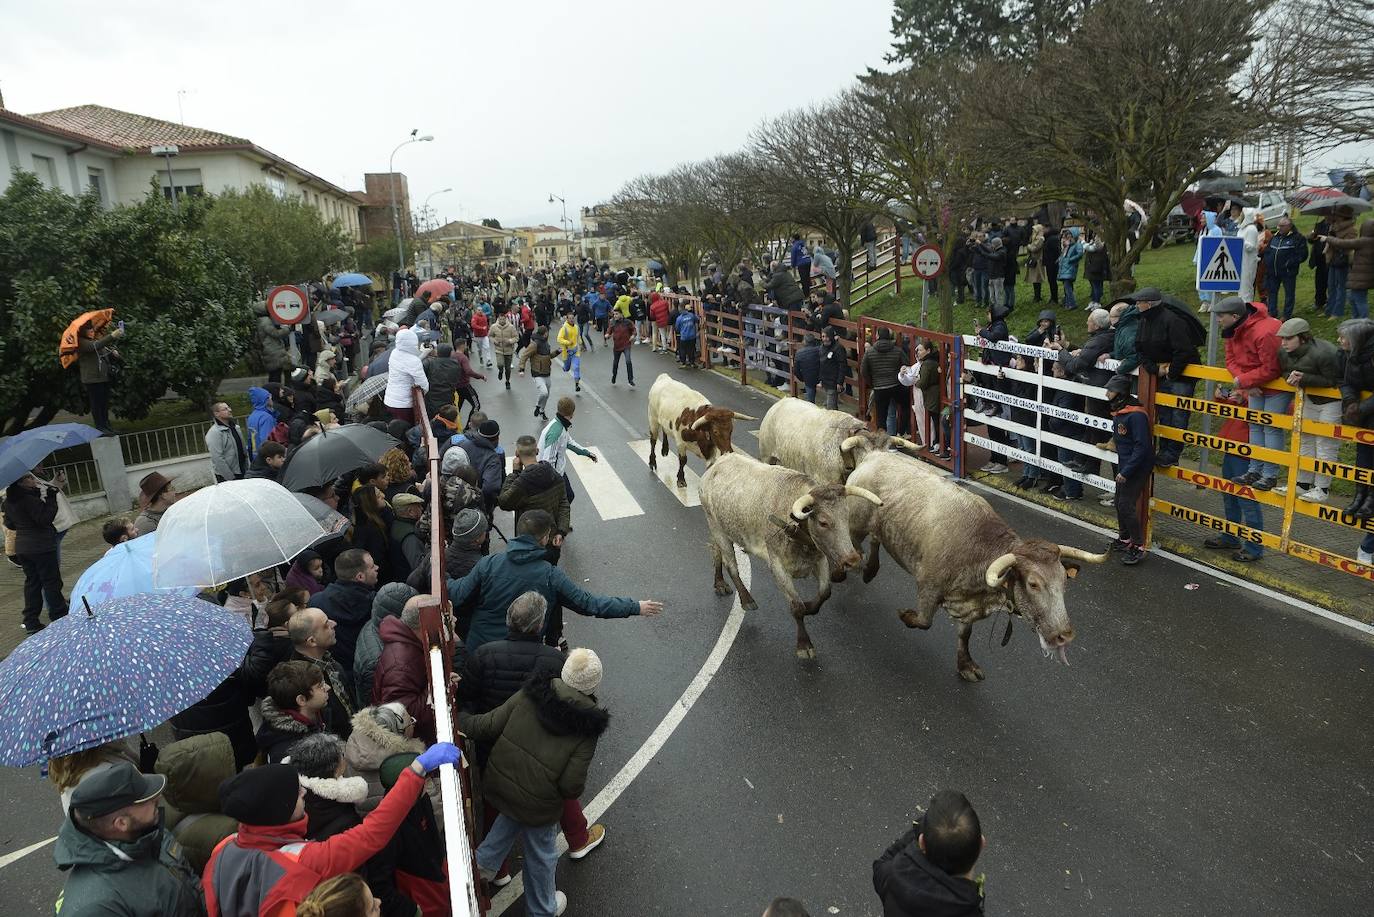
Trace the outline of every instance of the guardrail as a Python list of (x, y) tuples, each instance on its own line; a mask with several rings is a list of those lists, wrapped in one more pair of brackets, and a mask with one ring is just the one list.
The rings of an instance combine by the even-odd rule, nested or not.
[[(214, 422), (206, 421), (118, 435), (126, 466), (137, 466), (206, 452), (205, 435)], [(236, 419), (244, 444), (249, 442), (243, 419)]]
[[(853, 281), (851, 285), (849, 302), (844, 305), (851, 309), (868, 299), (890, 289), (897, 294), (901, 293), (902, 265), (900, 235), (894, 234), (879, 239), (875, 246), (876, 258), (874, 264), (869, 265), (867, 247), (862, 247), (853, 253), (851, 260)], [(859, 265), (863, 265), (863, 270), (859, 271)]]
[(45, 466), (45, 473), (49, 479), (59, 473), (65, 473), (67, 482), (62, 491), (69, 497), (78, 497), (101, 493), (104, 489), (100, 479), (98, 465), (93, 459), (89, 459), (60, 464), (49, 464)]

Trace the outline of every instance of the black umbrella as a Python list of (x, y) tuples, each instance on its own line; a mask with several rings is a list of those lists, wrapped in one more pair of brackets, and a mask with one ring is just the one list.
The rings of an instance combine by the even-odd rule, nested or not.
[(282, 474), (281, 482), (288, 490), (298, 491), (332, 482), (344, 474), (376, 460), (390, 449), (400, 445), (393, 437), (366, 425), (351, 424), (322, 432), (304, 443), (291, 457)]
[(1243, 207), (1251, 207), (1255, 205), (1252, 202), (1236, 194), (1223, 192), (1209, 192), (1205, 194), (1205, 200), (1209, 206), (1214, 206), (1218, 203), (1223, 203), (1234, 204)]

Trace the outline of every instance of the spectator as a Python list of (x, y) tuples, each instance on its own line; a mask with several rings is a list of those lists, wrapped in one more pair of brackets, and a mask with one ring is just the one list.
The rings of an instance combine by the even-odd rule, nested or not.
[[(1187, 366), (1198, 362), (1198, 346), (1205, 340), (1206, 332), (1191, 310), (1171, 298), (1166, 299), (1157, 288), (1150, 287), (1137, 291), (1128, 298), (1134, 303), (1139, 315), (1135, 344), (1140, 370), (1160, 377), (1159, 391), (1177, 396), (1192, 397), (1197, 383), (1183, 374)], [(1157, 411), (1157, 423), (1182, 430), (1189, 429), (1190, 413), (1181, 408), (1161, 407)], [(1155, 463), (1162, 468), (1177, 464), (1183, 448), (1182, 441), (1167, 439), (1162, 442)]]
[(1029, 240), (1026, 246), (1025, 280), (1032, 284), (1034, 296), (1033, 302), (1038, 303), (1042, 302), (1042, 290), (1045, 274), (1045, 267), (1043, 261), (1043, 253), (1045, 246), (1045, 227), (1037, 220), (1032, 228)]
[(436, 346), (434, 354), (425, 357), (422, 362), (423, 371), (428, 381), (428, 387), (424, 398), (427, 412), (430, 417), (434, 417), (442, 407), (453, 404), (463, 373), (458, 361), (454, 358), (452, 344), (441, 343)]
[(1111, 323), (1115, 331), (1112, 350), (1109, 358), (1099, 357), (1099, 363), (1105, 363), (1108, 358), (1120, 362), (1116, 372), (1125, 375), (1133, 374), (1139, 362), (1136, 346), (1140, 315), (1139, 311), (1133, 302), (1122, 300), (1112, 304), (1109, 314)]
[(326, 731), (324, 712), (329, 703), (330, 687), (321, 669), (305, 661), (295, 659), (276, 665), (268, 675), (268, 696), (263, 699), (260, 706), (262, 721), (254, 737), (258, 746), (269, 762), (280, 762), (292, 744), (310, 734)]
[(1083, 268), (1085, 277), (1090, 285), (1090, 302), (1087, 308), (1094, 310), (1102, 308), (1104, 288), (1105, 284), (1110, 278), (1110, 258), (1104, 241), (1100, 235), (1094, 234), (1084, 244)]
[(262, 479), (278, 482), (281, 470), (286, 465), (286, 448), (283, 444), (273, 441), (267, 441), (258, 448), (256, 456), (251, 463), (245, 475), (245, 479)]
[(677, 341), (677, 356), (679, 365), (689, 368), (697, 368), (697, 348), (699, 336), (699, 319), (695, 310), (688, 305), (679, 310), (674, 322), (674, 330)]
[(943, 917), (982, 916), (984, 903), (981, 880), (973, 879), (973, 869), (986, 844), (978, 815), (964, 794), (947, 790), (935, 793), (920, 821), (893, 843), (873, 864), (873, 884), (882, 903), (884, 917), (917, 917), (921, 915), (939, 915)]
[[(1313, 336), (1307, 319), (1293, 318), (1285, 321), (1277, 331), (1280, 349), (1278, 356), (1281, 375), (1289, 384), (1301, 389), (1337, 387), (1342, 379), (1342, 365), (1341, 354), (1336, 345)], [(1336, 425), (1341, 419), (1341, 400), (1304, 392), (1303, 419)], [(1326, 503), (1332, 476), (1299, 468), (1297, 476), (1300, 500), (1313, 503)], [(1307, 433), (1300, 433), (1300, 455), (1322, 462), (1333, 462), (1337, 460), (1339, 440)], [(1288, 488), (1286, 484), (1273, 488), (1276, 494), (1286, 494)]]
[[(526, 591), (538, 591), (552, 607), (565, 604), (581, 614), (603, 618), (622, 618), (637, 615), (658, 615), (662, 609), (661, 603), (653, 600), (636, 601), (629, 598), (614, 598), (595, 595), (580, 588), (564, 572), (547, 562), (547, 549), (555, 532), (554, 519), (541, 509), (525, 512), (516, 528), (517, 536), (511, 540), (504, 553), (483, 558), (466, 577), (449, 580), (449, 595), (455, 614), (471, 608), (473, 621), (466, 642), (469, 653), (475, 652), (483, 643), (500, 638), (505, 632), (505, 614), (512, 601)], [(557, 645), (562, 635), (552, 620), (545, 636), (545, 643)]]
[(1063, 229), (1060, 235), (1060, 251), (1057, 261), (1057, 275), (1059, 283), (1063, 285), (1063, 304), (1066, 309), (1077, 309), (1074, 287), (1077, 278), (1079, 262), (1084, 257), (1085, 249), (1080, 239), (1080, 229), (1076, 227)]
[(127, 917), (199, 917), (205, 913), (199, 881), (171, 832), (163, 827), (158, 805), (168, 779), (161, 775), (141, 775), (132, 764), (122, 763), (89, 775), (73, 792), (70, 812), (59, 830), (54, 854), (58, 868), (68, 874), (56, 909), (68, 917), (118, 914)]
[(337, 643), (337, 625), (317, 608), (303, 608), (288, 619), (287, 628), (293, 647), (293, 660), (306, 662), (319, 670), (330, 688), (328, 702), (322, 717), (328, 730), (344, 739), (348, 737), (354, 710), (352, 682), (330, 651)]
[(392, 514), (380, 488), (369, 483), (355, 488), (351, 496), (351, 527), (348, 539), (355, 547), (367, 551), (376, 562), (379, 569), (378, 578), (381, 583), (396, 581), (390, 574), (389, 565), (390, 546), (389, 531)]
[[(395, 886), (404, 898), (414, 900), (422, 917), (445, 917), (450, 914), (451, 902), (443, 837), (435, 813), (435, 798), (422, 793), (412, 805), (390, 842), (375, 859), (376, 866), (393, 877)], [(378, 771), (381, 784), (388, 792), (394, 787), (399, 776), (406, 771), (417, 758), (414, 751), (391, 756), (384, 761)]]
[(653, 351), (657, 353), (667, 353), (670, 349), (671, 325), (670, 320), (671, 305), (667, 299), (657, 292), (650, 294), (648, 310), (650, 320), (653, 324)]
[(860, 227), (859, 238), (866, 251), (866, 270), (871, 272), (877, 269), (877, 256), (876, 247), (878, 235), (874, 222), (870, 218)]
[(80, 381), (86, 390), (95, 427), (103, 435), (114, 435), (109, 423), (110, 366), (123, 362), (114, 345), (124, 332), (122, 328), (117, 327), (104, 336), (97, 336), (98, 330), (103, 330), (107, 325), (103, 325), (98, 329), (93, 322), (88, 322), (79, 329), (77, 343), (77, 359)]
[(1309, 255), (1307, 239), (1295, 229), (1291, 220), (1285, 216), (1277, 220), (1276, 231), (1263, 254), (1267, 292), (1266, 299), (1271, 315), (1279, 315), (1279, 293), (1281, 288), (1284, 295), (1283, 319), (1289, 319), (1293, 316), (1296, 281), (1301, 267), (1308, 259)]
[[(325, 841), (309, 841), (300, 781), (293, 768), (274, 764), (248, 769), (220, 787), (221, 811), (240, 821), (239, 832), (217, 848), (204, 873), (206, 902), (209, 917), (276, 912), (276, 908), (297, 905), (322, 880), (357, 869), (388, 843), (422, 791), (426, 772), (460, 760), (456, 746), (445, 743), (428, 748), (400, 777), (381, 804), (358, 825)], [(284, 842), (291, 845), (291, 852), (283, 851)]]
[(807, 334), (803, 347), (796, 351), (793, 362), (793, 372), (803, 389), (802, 398), (811, 403), (816, 403), (821, 374), (822, 358), (820, 339), (815, 334)]
[(326, 880), (315, 887), (295, 909), (296, 917), (372, 917), (380, 913), (380, 903), (361, 876), (355, 873), (346, 873)]
[(140, 480), (139, 504), (141, 511), (133, 522), (138, 535), (145, 535), (156, 530), (162, 516), (180, 497), (171, 480), (157, 472), (151, 472)]
[[(1343, 258), (1347, 266), (1344, 282), (1354, 318), (1361, 319), (1369, 317), (1368, 304), (1369, 289), (1374, 283), (1374, 219), (1367, 218), (1360, 227), (1358, 235), (1354, 233), (1352, 216), (1348, 232), (1344, 223), (1333, 224), (1331, 235), (1319, 237), (1327, 241), (1328, 259), (1333, 266)], [(1345, 315), (1343, 302), (1336, 313), (1328, 307), (1328, 314)]]
[[(289, 588), (274, 595), (266, 606), (266, 618), (264, 627), (254, 629), (252, 641), (239, 671), (243, 689), (255, 700), (268, 694), (267, 676), (277, 664), (290, 660), (295, 652), (288, 628), (288, 623), (293, 614), (308, 603), (308, 592)], [(301, 601), (303, 605), (297, 606), (296, 601)]]
[(1328, 294), (1325, 313), (1329, 317), (1344, 318), (1347, 298), (1347, 285), (1351, 267), (1351, 249), (1356, 247), (1357, 240), (1353, 210), (1348, 207), (1333, 208), (1328, 232), (1314, 237), (1314, 241), (1324, 243), (1324, 252), (1328, 268), (1327, 286)]
[[(990, 343), (1002, 342), (1011, 339), (1005, 320), (1008, 311), (1003, 306), (994, 306), (987, 310), (987, 323), (981, 328), (974, 326), (975, 333), (981, 339)], [(1007, 454), (994, 452), (990, 454), (989, 461), (979, 469), (982, 473), (1001, 474), (1009, 471)], [(983, 350), (982, 362), (1003, 368), (1010, 366), (1012, 355), (1008, 352), (989, 348)], [(983, 414), (991, 418), (1005, 418), (1005, 408), (1000, 402), (985, 402), (976, 409), (965, 414)], [(1004, 392), (1008, 391), (1009, 387), (1000, 370), (996, 376), (982, 376), (984, 387)], [(988, 437), (999, 444), (1007, 442), (1007, 435), (1001, 427), (988, 424)]]
[(770, 261), (770, 274), (766, 284), (766, 292), (779, 308), (789, 310), (800, 308), (805, 299), (802, 289), (787, 268), (783, 267), (779, 261)]
[(820, 354), (821, 367), (819, 374), (819, 383), (825, 395), (825, 408), (832, 410), (838, 409), (839, 387), (849, 378), (849, 359), (848, 352), (839, 339), (839, 329), (832, 325), (826, 325), (822, 333), (823, 342)]
[(319, 554), (309, 548), (297, 555), (285, 579), (285, 586), (304, 589), (312, 596), (324, 590), (324, 563)]
[(811, 277), (813, 261), (810, 251), (801, 233), (794, 233), (790, 246), (789, 255), (792, 268), (796, 270), (799, 278), (800, 288), (804, 297), (810, 294), (812, 283)]
[(102, 538), (107, 545), (114, 546), (139, 537), (131, 522), (123, 517), (108, 520), (102, 527)]
[(1258, 211), (1253, 208), (1243, 208), (1241, 214), (1238, 235), (1242, 240), (1243, 245), (1242, 260), (1240, 267), (1240, 285), (1239, 296), (1245, 303), (1255, 300), (1255, 280), (1259, 258), (1260, 238), (1260, 228), (1256, 221)]
[[(1363, 397), (1363, 393), (1374, 389), (1374, 321), (1367, 319), (1354, 319), (1342, 323), (1337, 330), (1339, 347), (1345, 352), (1345, 370), (1339, 387), (1342, 398), (1342, 420), (1346, 423), (1374, 429), (1374, 396)], [(1357, 519), (1374, 518), (1374, 486), (1356, 485), (1354, 498), (1343, 512)], [(1363, 469), (1374, 469), (1374, 445), (1367, 443), (1357, 443), (1355, 449), (1356, 467)], [(1374, 546), (1367, 537), (1361, 549), (1367, 554)]]
[(1045, 223), (1045, 241), (1041, 259), (1044, 269), (1044, 275), (1049, 287), (1050, 296), (1047, 305), (1053, 308), (1059, 305), (1059, 288), (1058, 284), (1059, 270), (1059, 264), (1064, 245), (1063, 235)]
[(64, 595), (58, 550), (59, 538), (53, 523), (58, 510), (57, 489), (42, 482), (33, 473), (27, 473), (9, 485), (5, 492), (3, 507), (4, 525), (15, 533), (13, 555), (24, 572), (22, 623), (27, 634), (35, 634), (45, 628), (40, 616), (46, 605), (50, 623), (66, 615), (69, 605)]
[(498, 501), (499, 508), (514, 512), (514, 522), (518, 526), (523, 513), (529, 510), (539, 509), (549, 513), (556, 523), (549, 554), (550, 563), (557, 564), (562, 542), (572, 530), (567, 489), (564, 479), (550, 462), (539, 460), (539, 447), (533, 437), (523, 436), (517, 442), (516, 452), (511, 473), (501, 491)]
[[(345, 755), (352, 772), (368, 781), (368, 797), (356, 806), (359, 812), (364, 813), (376, 807), (385, 795), (380, 779), (380, 767), (385, 760), (394, 755), (408, 752), (417, 753), (424, 750), (425, 744), (414, 736), (414, 721), (401, 703), (365, 707), (355, 714), (352, 731), (346, 744)], [(427, 789), (433, 799), (438, 797), (437, 785)]]
[(940, 354), (930, 342), (923, 339), (917, 342), (915, 349), (915, 362), (909, 367), (904, 367), (899, 374), (899, 380), (913, 389), (913, 409), (917, 422), (916, 439), (928, 446), (929, 453), (941, 455), (941, 442), (944, 446), (942, 458), (952, 458), (949, 440), (950, 431), (947, 426), (942, 428)]
[[(1212, 306), (1226, 343), (1226, 367), (1234, 378), (1237, 391), (1247, 396), (1250, 409), (1279, 415), (1287, 413), (1292, 401), (1292, 392), (1261, 388), (1263, 384), (1277, 380), (1280, 374), (1278, 332), (1280, 323), (1269, 315), (1264, 303), (1249, 303), (1235, 296), (1222, 299)], [(1278, 483), (1279, 465), (1252, 458), (1245, 473), (1232, 481), (1261, 490), (1272, 490)], [(1268, 425), (1251, 423), (1249, 445), (1276, 450), (1285, 449), (1282, 429)]]
[(457, 444), (466, 453), (478, 479), (485, 510), (489, 516), (495, 505), (505, 478), (505, 453), (499, 448), (500, 428), (496, 420), (484, 419), (477, 426), (474, 433), (470, 422), (465, 438)]
[(811, 259), (813, 271), (820, 274), (824, 280), (826, 291), (833, 294), (837, 275), (837, 271), (835, 263), (819, 242), (811, 247)]
[(352, 548), (341, 553), (335, 561), (336, 580), (312, 598), (312, 606), (321, 610), (337, 625), (337, 641), (333, 652), (341, 667), (351, 676), (359, 633), (372, 615), (373, 595), (377, 585), (378, 569), (371, 554), (366, 550)]
[(414, 493), (399, 493), (392, 500), (394, 517), (389, 532), (389, 544), (388, 567), (392, 581), (405, 581), (426, 556), (427, 546), (417, 532), (417, 524), (424, 507), (422, 499)]
[(383, 649), (380, 634), (380, 624), (388, 618), (398, 617), (407, 601), (417, 594), (417, 590), (405, 583), (389, 583), (381, 586), (372, 600), (370, 618), (359, 634), (354, 654), (353, 677), (358, 706), (366, 706), (374, 703), (372, 692), (373, 681), (377, 663)]
[[(1100, 461), (1083, 455), (1068, 447), (1046, 444), (1045, 456), (1056, 460), (1069, 471), (1083, 473), (1085, 468), (1096, 474), (1100, 469)], [(1062, 475), (1051, 472), (1045, 476), (1048, 482), (1043, 491), (1058, 500), (1069, 502), (1081, 500), (1083, 493), (1083, 482), (1071, 474)], [(1048, 416), (1046, 422), (1048, 431), (1072, 440), (1086, 442), (1090, 431), (1081, 425), (1060, 417)], [(1084, 395), (1056, 387), (1046, 390), (1055, 406), (1076, 413), (1084, 413), (1086, 408)], [(1074, 359), (1070, 351), (1061, 351), (1052, 368), (1054, 378), (1063, 380), (1068, 378), (1066, 369), (1068, 362)]]
[(1313, 310), (1319, 312), (1325, 312), (1328, 300), (1328, 266), (1326, 258), (1326, 246), (1320, 238), (1330, 232), (1330, 224), (1326, 216), (1320, 216), (1309, 237), (1309, 251), (1308, 266), (1312, 268), (1315, 291)]
[(981, 246), (981, 253), (986, 263), (987, 283), (987, 300), (990, 305), (1005, 306), (1005, 284), (1007, 253), (1002, 236), (992, 235)]
[(417, 595), (407, 600), (399, 617), (385, 617), (378, 626), (382, 649), (373, 677), (372, 697), (377, 704), (402, 703), (415, 722), (415, 733), (426, 742), (431, 742), (435, 731), (434, 719), (428, 696), (428, 654), (421, 635), (420, 608), (425, 596)]
[(396, 344), (390, 355), (387, 373), (387, 384), (382, 402), (391, 416), (409, 423), (423, 422), (423, 418), (416, 418), (412, 392), (415, 386), (428, 393), (429, 383), (422, 363), (418, 338), (415, 331), (408, 328), (397, 332)]
[[(1233, 493), (1222, 493), (1225, 518), (1232, 523), (1244, 526), (1255, 533), (1263, 532), (1262, 506), (1256, 501)], [(1232, 550), (1231, 560), (1248, 564), (1261, 558), (1263, 549), (1261, 543), (1247, 538), (1243, 540), (1228, 532), (1223, 532), (1203, 540), (1203, 546), (1209, 549)], [(1239, 418), (1229, 418), (1224, 421), (1218, 433), (1221, 438), (1237, 442), (1250, 442), (1251, 427)], [(1242, 477), (1250, 462), (1245, 457), (1232, 453), (1223, 453), (1221, 477), (1234, 481)], [(1246, 406), (1248, 398), (1244, 393), (1219, 389), (1214, 400), (1225, 404)]]
[(287, 348), (287, 341), (293, 333), (291, 328), (278, 325), (268, 314), (265, 300), (254, 303), (254, 311), (258, 317), (256, 323), (256, 330), (261, 351), (263, 368), (267, 371), (267, 382), (272, 383), (280, 383), (283, 379), (283, 373), (290, 371), (292, 367), (290, 354)]
[(483, 778), (484, 797), (501, 813), (474, 855), (480, 872), (488, 880), (494, 878), (518, 836), (523, 839), (525, 858), (525, 891), (531, 914), (546, 915), (562, 914), (567, 896), (555, 889), (555, 873), (558, 855), (556, 841), (565, 800), (578, 798), (585, 788), (587, 773), (599, 739), (609, 723), (609, 712), (597, 705), (594, 693), (602, 678), (602, 665), (594, 651), (580, 648), (570, 653), (558, 677), (547, 675), (532, 679), (497, 709), (485, 714), (462, 716), (459, 723), (466, 734), (493, 747)]
[(162, 748), (155, 764), (156, 773), (165, 777), (163, 826), (181, 844), (186, 858), (197, 876), (202, 871), (216, 845), (237, 830), (237, 822), (219, 812), (218, 786), (236, 773), (233, 749), (228, 737), (222, 733), (214, 732), (175, 741)]
[(904, 355), (894, 343), (891, 330), (886, 327), (879, 327), (875, 344), (865, 349), (859, 372), (872, 393), (873, 419), (879, 429), (891, 434), (896, 434), (897, 425), (889, 419), (889, 408), (898, 405), (901, 390), (897, 375), (904, 361)]
[(1132, 381), (1130, 377), (1115, 375), (1107, 383), (1108, 402), (1114, 419), (1114, 440), (1119, 461), (1115, 478), (1116, 486), (1114, 501), (1118, 519), (1119, 535), (1110, 545), (1112, 551), (1122, 553), (1122, 565), (1136, 565), (1145, 555), (1144, 529), (1139, 506), (1139, 498), (1150, 481), (1154, 451), (1149, 420), (1145, 410), (1131, 393)]
[(267, 389), (259, 387), (249, 387), (248, 392), (251, 410), (247, 420), (248, 440), (247, 447), (250, 460), (255, 460), (263, 446), (270, 441), (278, 422), (278, 417), (273, 405), (271, 393)]
[(1094, 386), (1104, 386), (1113, 373), (1100, 367), (1104, 355), (1111, 356), (1116, 332), (1111, 324), (1110, 313), (1099, 307), (1089, 313), (1087, 320), (1088, 338), (1079, 348), (1069, 351), (1070, 356), (1065, 366), (1066, 376), (1075, 381)]

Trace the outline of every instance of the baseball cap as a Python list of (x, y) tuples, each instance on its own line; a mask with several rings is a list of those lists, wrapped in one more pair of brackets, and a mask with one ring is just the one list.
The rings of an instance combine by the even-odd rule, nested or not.
[(162, 775), (140, 774), (131, 763), (124, 762), (106, 768), (93, 770), (76, 786), (71, 798), (71, 807), (87, 817), (100, 817), (117, 811), (123, 808), (150, 800), (161, 794), (166, 786), (167, 778)]

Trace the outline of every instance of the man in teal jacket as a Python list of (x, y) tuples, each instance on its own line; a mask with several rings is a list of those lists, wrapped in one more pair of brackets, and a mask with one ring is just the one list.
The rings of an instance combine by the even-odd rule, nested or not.
[(525, 592), (536, 591), (547, 600), (549, 611), (544, 637), (546, 644), (558, 646), (562, 635), (562, 606), (567, 605), (580, 614), (603, 618), (622, 618), (637, 615), (658, 615), (662, 609), (662, 602), (595, 595), (580, 588), (560, 569), (547, 561), (547, 550), (556, 531), (553, 517), (544, 510), (531, 510), (522, 514), (516, 528), (517, 536), (510, 541), (505, 552), (485, 557), (462, 579), (448, 581), (449, 596), (456, 616), (461, 609), (472, 608), (472, 621), (465, 646), (469, 656), (485, 642), (505, 639), (507, 632), (506, 614), (511, 603)]

